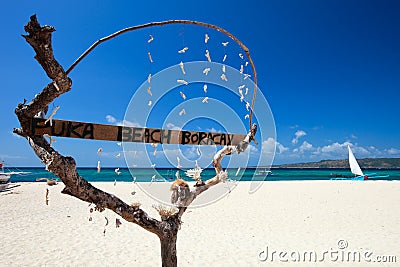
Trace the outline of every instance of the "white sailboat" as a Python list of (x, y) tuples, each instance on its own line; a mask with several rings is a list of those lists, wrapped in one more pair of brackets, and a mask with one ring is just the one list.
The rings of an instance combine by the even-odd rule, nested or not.
[(340, 174), (334, 174), (331, 176), (335, 177), (330, 180), (360, 180), (377, 179), (386, 178), (390, 176), (388, 175), (378, 175), (374, 173), (368, 174), (364, 174), (359, 165), (349, 145), (348, 144), (348, 149), (349, 159), (348, 157), (351, 172), (355, 176), (348, 176)]
[(355, 177), (351, 179), (360, 180), (367, 180), (368, 178), (368, 176), (363, 173), (352, 151), (349, 145), (348, 145), (349, 163), (351, 172), (355, 175)]

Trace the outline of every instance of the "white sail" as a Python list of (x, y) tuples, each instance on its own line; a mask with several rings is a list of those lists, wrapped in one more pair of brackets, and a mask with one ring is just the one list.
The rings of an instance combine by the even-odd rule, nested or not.
[(101, 164), (100, 159), (97, 164), (97, 170), (100, 174), (101, 170)]
[(349, 144), (348, 146), (349, 158), (349, 162), (350, 168), (352, 173), (359, 176), (364, 176), (364, 175), (354, 155), (351, 150)]

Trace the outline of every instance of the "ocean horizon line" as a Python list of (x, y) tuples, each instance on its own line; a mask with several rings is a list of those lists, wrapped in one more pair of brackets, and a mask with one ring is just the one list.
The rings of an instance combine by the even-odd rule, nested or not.
[[(313, 170), (349, 170), (349, 167), (306, 167), (308, 166), (300, 167), (293, 167), (289, 166), (285, 167), (281, 166), (269, 166), (271, 167), (265, 166), (241, 166), (239, 167), (226, 167), (223, 169), (239, 169), (237, 168), (246, 169), (260, 169), (291, 170), (289, 169), (296, 170), (300, 170), (304, 169)], [(102, 166), (101, 169), (113, 169), (117, 168), (122, 169), (156, 169), (161, 170), (174, 169), (179, 170), (177, 169), (184, 170), (193, 169), (193, 167), (188, 167), (176, 168), (175, 166), (165, 167), (126, 167), (118, 166)], [(368, 170), (400, 170), (400, 167), (364, 167), (361, 169)], [(45, 166), (5, 166), (5, 169), (17, 168), (26, 169), (45, 169)], [(77, 166), (76, 169), (97, 169), (97, 166)], [(204, 170), (213, 170), (215, 167), (208, 167), (206, 168), (201, 168)]]

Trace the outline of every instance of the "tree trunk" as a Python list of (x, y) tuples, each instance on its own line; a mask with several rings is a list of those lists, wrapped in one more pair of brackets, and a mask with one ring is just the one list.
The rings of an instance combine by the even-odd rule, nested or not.
[(160, 237), (161, 248), (162, 266), (165, 267), (176, 267), (177, 265), (177, 256), (176, 247), (177, 235), (178, 231), (172, 231), (166, 235), (162, 237)]

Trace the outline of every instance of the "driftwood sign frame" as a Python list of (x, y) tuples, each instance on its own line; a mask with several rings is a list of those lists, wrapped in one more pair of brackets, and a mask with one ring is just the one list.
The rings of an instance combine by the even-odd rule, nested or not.
[[(35, 58), (52, 81), (44, 87), (29, 104), (25, 101), (17, 105), (15, 112), (22, 127), (13, 129), (15, 133), (25, 138), (38, 157), (46, 165), (46, 169), (58, 176), (65, 186), (62, 192), (81, 200), (95, 205), (97, 210), (102, 211), (106, 209), (112, 210), (126, 221), (131, 222), (156, 235), (160, 238), (162, 266), (177, 266), (177, 254), (176, 247), (177, 235), (182, 223), (181, 218), (189, 206), (201, 193), (226, 180), (228, 174), (222, 170), (221, 160), (227, 155), (244, 152), (256, 135), (257, 126), (251, 122), (256, 90), (254, 92), (250, 113), (250, 128), (247, 135), (233, 135), (231, 139), (232, 145), (226, 145), (213, 156), (212, 163), (216, 173), (214, 177), (200, 183), (182, 199), (182, 205), (178, 206), (175, 210), (159, 209), (160, 219), (151, 217), (138, 205), (131, 205), (116, 196), (95, 187), (78, 174), (74, 158), (62, 155), (50, 145), (44, 137), (45, 133), (53, 135), (63, 129), (66, 134), (87, 137), (95, 137), (95, 124), (68, 121), (52, 120), (53, 126), (44, 124), (43, 120), (34, 117), (41, 111), (45, 110), (54, 99), (71, 90), (72, 82), (68, 75), (77, 64), (81, 60), (100, 43), (126, 32), (147, 27), (178, 23), (185, 24), (192, 24), (215, 29), (226, 34), (232, 39), (241, 44), (249, 59), (254, 72), (255, 83), (257, 86), (255, 69), (248, 49), (230, 33), (221, 28), (214, 25), (192, 21), (177, 20), (152, 23), (127, 28), (102, 39), (98, 41), (79, 57), (77, 61), (66, 71), (54, 57), (52, 46), (52, 33), (56, 30), (50, 25), (41, 26), (37, 20), (36, 15), (33, 15), (23, 29), (28, 33), (23, 36), (35, 51)], [(112, 138), (118, 137), (118, 126), (106, 125), (97, 127), (103, 128), (104, 137), (116, 130)], [(161, 129), (156, 129), (151, 133), (156, 134), (161, 134)], [(239, 144), (235, 145), (239, 137), (243, 138)], [(180, 136), (185, 136), (184, 131), (178, 131)], [(200, 133), (195, 132), (193, 136), (197, 135), (200, 140)], [(216, 139), (213, 135), (212, 139), (215, 143)], [(145, 135), (147, 130), (141, 130)]]

